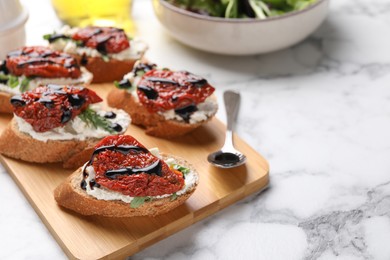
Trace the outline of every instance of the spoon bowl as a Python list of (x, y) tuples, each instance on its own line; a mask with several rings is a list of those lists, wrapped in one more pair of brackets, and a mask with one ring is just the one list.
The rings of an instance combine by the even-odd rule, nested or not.
[(213, 153), (209, 154), (207, 158), (208, 162), (219, 168), (232, 168), (240, 166), (246, 162), (246, 156), (239, 151), (235, 149), (233, 141), (233, 131), (236, 121), (239, 107), (240, 103), (240, 94), (232, 91), (224, 91), (224, 100), (227, 118), (227, 128), (225, 140), (225, 143), (221, 149)]

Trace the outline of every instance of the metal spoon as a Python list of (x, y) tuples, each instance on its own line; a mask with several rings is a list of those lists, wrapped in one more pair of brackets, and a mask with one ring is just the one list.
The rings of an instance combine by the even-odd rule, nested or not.
[(236, 121), (240, 103), (240, 94), (232, 91), (224, 91), (224, 100), (227, 118), (227, 129), (224, 146), (220, 150), (215, 152), (208, 155), (208, 161), (215, 166), (222, 168), (231, 168), (239, 166), (245, 163), (246, 159), (246, 156), (237, 150), (235, 148), (233, 142), (233, 132)]

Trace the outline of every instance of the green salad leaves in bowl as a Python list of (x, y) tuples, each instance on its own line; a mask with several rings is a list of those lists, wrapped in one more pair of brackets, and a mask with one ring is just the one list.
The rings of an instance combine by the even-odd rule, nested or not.
[(228, 18), (253, 18), (264, 19), (271, 17), (282, 15), (289, 12), (302, 10), (319, 0), (165, 0), (169, 3), (183, 9), (196, 13), (209, 16)]
[(154, 11), (158, 19), (172, 37), (184, 44), (197, 49), (213, 53), (228, 55), (250, 55), (270, 52), (289, 47), (301, 41), (317, 29), (324, 20), (328, 12), (328, 5), (330, 0), (215, 0), (153, 0)]

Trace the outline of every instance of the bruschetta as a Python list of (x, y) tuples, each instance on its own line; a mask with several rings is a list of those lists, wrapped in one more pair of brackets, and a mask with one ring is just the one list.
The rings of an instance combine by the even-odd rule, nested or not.
[(41, 84), (71, 84), (75, 85), (82, 84), (89, 84), (92, 80), (92, 74), (88, 72), (85, 68), (80, 67), (78, 61), (72, 56), (63, 52), (55, 51), (47, 47), (39, 46), (33, 46), (31, 47), (24, 47), (8, 53), (6, 60), (0, 62), (0, 112), (7, 113), (12, 113), (12, 107), (9, 101), (12, 96), (16, 95), (35, 88)]
[(52, 34), (45, 35), (44, 38), (49, 41), (49, 46), (55, 50), (59, 50), (75, 56), (80, 62), (84, 66), (93, 74), (93, 83), (112, 82), (115, 80), (119, 80), (127, 73), (132, 70), (135, 61), (142, 58), (148, 46), (142, 40), (129, 39), (123, 29), (111, 27), (101, 27), (93, 26), (82, 28), (65, 26)]
[(157, 148), (149, 150), (134, 138), (128, 135), (108, 136), (96, 145), (89, 161), (71, 175), (55, 189), (54, 194), (56, 200), (59, 205), (83, 215), (97, 215), (111, 217), (155, 216), (166, 213), (184, 203), (193, 193), (198, 185), (199, 177), (194, 167), (183, 159), (173, 155), (162, 155)]
[(50, 163), (61, 162), (65, 168), (75, 168), (81, 166), (88, 157), (95, 144), (104, 137), (113, 134), (124, 133), (130, 123), (130, 118), (128, 114), (121, 110), (105, 111), (97, 104), (103, 100), (93, 91), (79, 86), (64, 86), (49, 84), (51, 85), (42, 86), (12, 97), (11, 103), (14, 110), (14, 117), (0, 136), (0, 153), (6, 156), (30, 162), (43, 163)]
[(215, 89), (203, 78), (186, 71), (174, 71), (164, 68), (158, 68), (155, 64), (147, 63), (137, 62), (133, 70), (125, 76), (120, 82), (116, 82), (116, 88), (109, 92), (107, 99), (108, 103), (111, 107), (119, 108), (124, 110), (131, 115), (133, 124), (144, 127), (147, 134), (159, 137), (171, 138), (183, 135), (195, 129), (208, 121), (216, 114), (218, 107), (216, 99), (213, 95)]

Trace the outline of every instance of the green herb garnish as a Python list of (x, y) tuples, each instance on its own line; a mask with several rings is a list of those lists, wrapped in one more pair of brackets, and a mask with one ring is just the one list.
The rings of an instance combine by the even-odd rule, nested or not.
[(26, 77), (25, 79), (24, 77), (22, 81), (21, 81), (19, 89), (21, 93), (22, 93), (28, 90), (30, 79)]
[(145, 73), (145, 71), (143, 70), (139, 70), (136, 72), (136, 76), (142, 77)]
[(185, 175), (189, 173), (190, 171), (190, 169), (177, 164), (173, 164), (173, 169), (177, 170), (181, 172)]
[(136, 197), (131, 201), (130, 206), (132, 208), (137, 208), (143, 204), (144, 202), (149, 201), (152, 199), (149, 197)]
[(4, 81), (7, 82), (9, 78), (9, 76), (8, 75), (0, 74), (0, 81)]
[(8, 80), (7, 85), (12, 88), (17, 88), (15, 87), (19, 86), (19, 78), (15, 76), (11, 75), (8, 75)]
[(43, 34), (43, 39), (45, 40), (49, 40), (48, 41), (52, 38), (52, 34), (45, 34), (44, 36)]
[(112, 134), (115, 133), (115, 132), (111, 126), (111, 124), (107, 119), (102, 116), (98, 115), (97, 112), (90, 108), (86, 108), (79, 116), (79, 118), (83, 121), (89, 126), (91, 125), (97, 129), (98, 128), (100, 128)]
[(170, 199), (170, 201), (172, 201), (176, 200), (178, 196), (177, 195), (175, 191), (171, 196)]
[(103, 61), (108, 62), (109, 62), (110, 59), (108, 55), (106, 55), (102, 54), (102, 57)]

